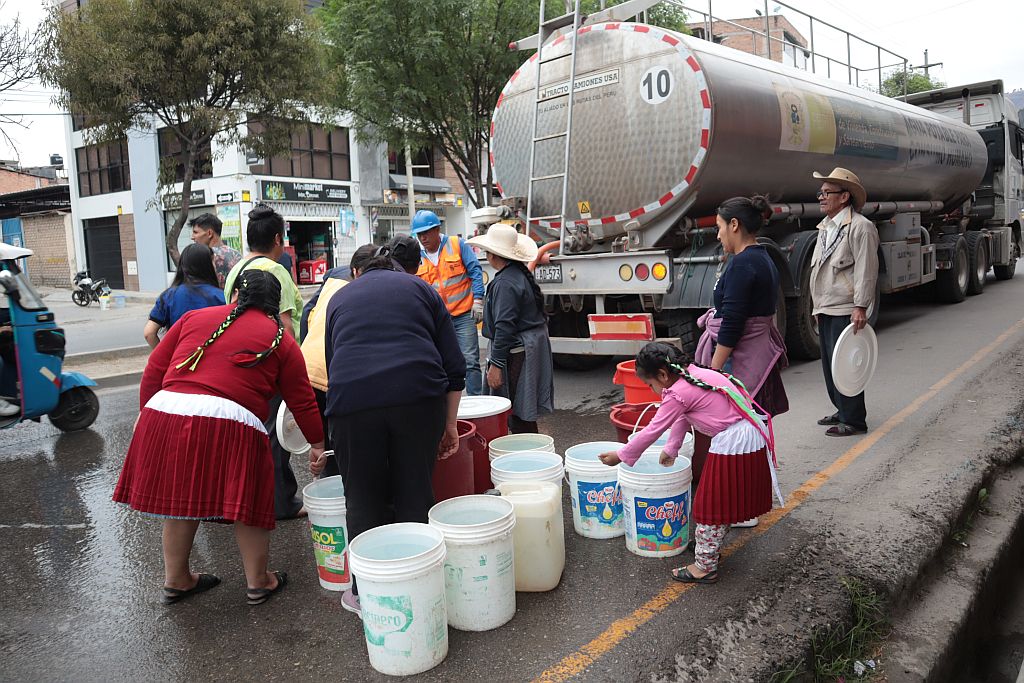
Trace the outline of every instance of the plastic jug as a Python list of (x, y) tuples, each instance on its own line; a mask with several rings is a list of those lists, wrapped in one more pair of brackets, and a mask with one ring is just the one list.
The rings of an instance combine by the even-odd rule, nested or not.
[(516, 521), (513, 534), (515, 585), (517, 591), (540, 592), (551, 590), (558, 586), (565, 564), (565, 550), (564, 527), (560, 486), (549, 482), (527, 481), (509, 481), (497, 485), (501, 496), (513, 504)]

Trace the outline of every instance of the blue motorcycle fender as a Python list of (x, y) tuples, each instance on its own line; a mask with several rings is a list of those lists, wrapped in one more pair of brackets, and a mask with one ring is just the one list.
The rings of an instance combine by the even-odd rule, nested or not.
[(85, 386), (97, 386), (97, 383), (83, 374), (75, 371), (67, 371), (61, 373), (61, 385), (60, 392), (63, 393), (74, 387)]

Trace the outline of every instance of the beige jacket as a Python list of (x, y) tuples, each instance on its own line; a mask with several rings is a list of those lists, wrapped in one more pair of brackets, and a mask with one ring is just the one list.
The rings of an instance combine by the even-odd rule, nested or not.
[(316, 389), (326, 392), (328, 387), (328, 379), (325, 348), (325, 339), (328, 304), (335, 293), (348, 283), (344, 280), (337, 278), (328, 278), (323, 285), (316, 305), (309, 314), (308, 320), (307, 334), (301, 345), (301, 350), (306, 361), (307, 372), (311, 385)]
[(813, 304), (813, 315), (822, 314), (838, 316), (851, 315), (854, 307), (868, 308), (874, 301), (878, 276), (878, 257), (879, 237), (875, 225), (867, 218), (852, 209), (846, 213), (834, 244), (826, 244), (828, 219), (823, 220), (818, 226), (819, 233), (811, 263), (812, 267), (810, 285)]

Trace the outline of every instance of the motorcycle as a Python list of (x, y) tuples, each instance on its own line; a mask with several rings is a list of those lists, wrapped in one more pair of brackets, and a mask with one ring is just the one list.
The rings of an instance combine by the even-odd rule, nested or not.
[(18, 409), (14, 414), (0, 416), (0, 429), (14, 426), (29, 419), (37, 422), (46, 414), (54, 426), (65, 432), (86, 429), (95, 421), (99, 411), (99, 400), (92, 388), (97, 384), (82, 373), (61, 370), (66, 348), (64, 330), (57, 327), (54, 316), (18, 265), (17, 260), (32, 255), (33, 251), (0, 242), (0, 295), (6, 295), (9, 305), (10, 327), (0, 325), (0, 395), (8, 409), (13, 405)]
[(74, 284), (75, 288), (72, 293), (72, 299), (75, 304), (84, 307), (89, 306), (92, 301), (99, 303), (101, 296), (110, 296), (111, 290), (104, 278), (93, 280), (87, 270), (76, 273), (74, 280)]

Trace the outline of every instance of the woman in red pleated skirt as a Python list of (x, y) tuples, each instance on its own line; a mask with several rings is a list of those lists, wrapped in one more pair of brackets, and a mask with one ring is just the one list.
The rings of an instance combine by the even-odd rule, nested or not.
[(691, 427), (710, 437), (710, 444), (693, 501), (691, 518), (695, 523), (695, 563), (673, 570), (673, 579), (690, 583), (715, 583), (718, 579), (718, 564), (724, 539), (731, 526), (771, 511), (773, 490), (783, 504), (777, 484), (769, 430), (752, 409), (749, 395), (725, 373), (696, 365), (676, 347), (662, 343), (650, 343), (642, 349), (636, 360), (636, 375), (661, 396), (661, 402), (653, 421), (618, 451), (602, 454), (601, 459), (607, 466), (623, 462), (631, 466), (667, 430), (670, 436), (660, 455), (661, 464), (667, 466), (674, 464), (685, 436)]
[(220, 579), (211, 574), (192, 573), (188, 559), (200, 521), (233, 523), (246, 574), (248, 604), (261, 604), (286, 584), (286, 573), (268, 571), (269, 531), (274, 528), (274, 465), (264, 424), (268, 417), (270, 397), (281, 393), (306, 438), (313, 446), (312, 459), (322, 460), (323, 439), (322, 426), (299, 346), (283, 327), (278, 312), (281, 288), (274, 276), (256, 269), (243, 272), (237, 305), (212, 307), (187, 313), (166, 333), (150, 356), (140, 387), (140, 414), (113, 498), (137, 511), (161, 518), (165, 574), (162, 601), (169, 605), (218, 585)]

